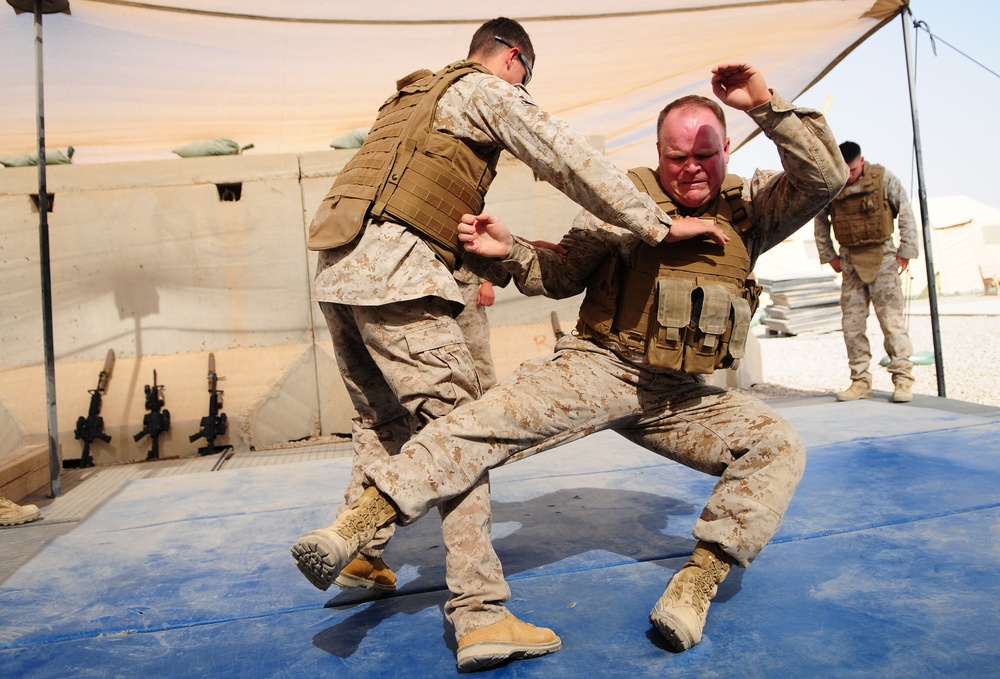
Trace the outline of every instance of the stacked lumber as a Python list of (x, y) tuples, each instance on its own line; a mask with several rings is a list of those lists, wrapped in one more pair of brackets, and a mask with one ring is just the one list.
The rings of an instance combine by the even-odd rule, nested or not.
[(807, 332), (828, 332), (841, 330), (840, 288), (836, 274), (778, 279), (761, 279), (759, 282), (770, 299), (770, 304), (765, 308), (762, 323), (771, 332), (789, 335), (795, 335)]

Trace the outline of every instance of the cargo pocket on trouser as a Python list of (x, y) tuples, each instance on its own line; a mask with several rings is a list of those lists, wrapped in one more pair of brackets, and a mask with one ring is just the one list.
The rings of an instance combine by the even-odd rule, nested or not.
[(418, 419), (418, 426), (423, 426), (429, 421), (445, 415), (456, 407), (476, 399), (481, 394), (473, 358), (465, 343), (461, 330), (452, 318), (417, 324), (406, 329), (404, 335), (408, 351), (416, 369), (412, 379), (399, 384), (398, 388), (403, 392), (398, 394), (401, 404)]

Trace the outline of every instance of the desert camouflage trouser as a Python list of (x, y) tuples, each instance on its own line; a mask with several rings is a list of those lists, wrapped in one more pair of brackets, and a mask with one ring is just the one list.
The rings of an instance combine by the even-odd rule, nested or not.
[(702, 472), (720, 477), (693, 531), (695, 538), (719, 544), (741, 565), (748, 566), (776, 532), (805, 468), (805, 449), (793, 428), (771, 409), (755, 398), (705, 384), (693, 377), (679, 372), (652, 372), (625, 361), (593, 343), (569, 335), (558, 342), (554, 356), (528, 361), (479, 399), (434, 422), (407, 443), (396, 457), (381, 459), (369, 468), (370, 479), (397, 504), (404, 524), (416, 520), (436, 504), (461, 495), (490, 468), (541, 452), (603, 429), (611, 429), (648, 450)]
[[(434, 296), (415, 300), (372, 307), (319, 303), (329, 326), (342, 378), (357, 412), (352, 429), (353, 454), (352, 475), (339, 514), (360, 497), (365, 476), (371, 465), (395, 455), (411, 434), (459, 406), (473, 401), (481, 392), (473, 360), (452, 313), (452, 303)], [(489, 478), (484, 477), (471, 484), (466, 496), (458, 496), (439, 506), (446, 557), (446, 580), (452, 595), (445, 607), (445, 614), (462, 636), (470, 630), (501, 620), (509, 614), (501, 603), (509, 599), (510, 591), (503, 577), (502, 567), (490, 540), (491, 523)], [(392, 524), (381, 530), (363, 552), (369, 556), (380, 556), (395, 529)], [(463, 613), (476, 612), (471, 627), (463, 622)]]
[(913, 351), (904, 316), (905, 305), (895, 252), (890, 247), (883, 257), (874, 281), (869, 284), (864, 283), (851, 263), (849, 253), (842, 258), (842, 286), (841, 291), (842, 327), (848, 358), (852, 382), (861, 382), (871, 388), (872, 376), (869, 369), (872, 358), (870, 343), (866, 333), (870, 306), (874, 306), (876, 316), (884, 336), (883, 346), (890, 360), (888, 367), (894, 385), (909, 385), (914, 382), (911, 358)]
[(497, 380), (490, 347), (490, 329), (489, 322), (485, 308), (478, 305), (478, 295), (480, 284), (476, 283), (466, 283), (455, 279), (466, 305), (456, 318), (465, 339), (466, 345), (472, 354), (483, 393), (494, 385)]

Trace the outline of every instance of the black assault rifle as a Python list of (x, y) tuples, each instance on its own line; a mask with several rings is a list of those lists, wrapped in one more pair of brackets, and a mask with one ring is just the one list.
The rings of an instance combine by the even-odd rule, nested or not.
[(209, 406), (209, 414), (201, 419), (200, 423), (201, 429), (196, 434), (190, 435), (189, 439), (192, 443), (200, 438), (206, 439), (206, 446), (198, 448), (198, 455), (210, 455), (233, 447), (229, 445), (215, 446), (216, 437), (224, 436), (227, 431), (227, 417), (225, 413), (220, 412), (223, 405), (223, 391), (216, 389), (219, 378), (216, 373), (214, 353), (210, 353), (208, 359), (208, 391), (210, 395)]
[(557, 341), (562, 338), (565, 334), (562, 330), (556, 311), (552, 311), (550, 317), (551, 323), (556, 342)]
[(104, 423), (103, 418), (100, 414), (102, 403), (102, 397), (107, 388), (108, 381), (111, 375), (115, 359), (114, 349), (108, 349), (104, 367), (100, 372), (96, 389), (88, 390), (91, 396), (88, 414), (86, 417), (80, 416), (77, 421), (74, 434), (75, 438), (84, 442), (82, 454), (79, 463), (80, 468), (95, 466), (90, 452), (90, 445), (96, 438), (109, 444), (112, 438), (104, 432)]
[(159, 453), (158, 436), (170, 429), (170, 414), (168, 410), (162, 408), (165, 402), (161, 395), (161, 390), (165, 387), (157, 384), (157, 372), (153, 370), (154, 377), (153, 385), (145, 385), (145, 407), (149, 411), (143, 418), (144, 429), (134, 436), (134, 441), (138, 441), (148, 434), (152, 439), (152, 447), (147, 456), (146, 460), (159, 459)]

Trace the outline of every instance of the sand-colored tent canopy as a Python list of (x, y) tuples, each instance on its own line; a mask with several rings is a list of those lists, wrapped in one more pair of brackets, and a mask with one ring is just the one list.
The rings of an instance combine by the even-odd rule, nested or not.
[[(564, 118), (585, 134), (605, 136), (607, 154), (622, 167), (653, 164), (656, 113), (672, 98), (689, 92), (710, 95), (710, 69), (722, 61), (747, 60), (765, 71), (770, 85), (790, 100), (798, 96), (869, 35), (897, 14), (904, 0), (621, 0), (612, 4), (590, 0), (508, 1), (503, 3), (431, 2), (330, 3), (317, 0), (289, 0), (278, 3), (261, 0), (73, 0), (70, 14), (46, 15), (44, 26), (46, 142), (53, 147), (74, 145), (77, 163), (176, 157), (170, 150), (199, 139), (225, 138), (254, 142), (255, 154), (300, 152), (328, 148), (331, 140), (358, 127), (367, 127), (397, 78), (420, 67), (435, 69), (465, 55), (471, 34), (481, 22), (500, 14), (521, 20), (532, 37), (538, 60), (530, 90), (541, 107)], [(36, 149), (34, 55), (32, 17), (0, 10), (0, 157)], [(734, 149), (755, 131), (749, 118), (729, 112)]]

